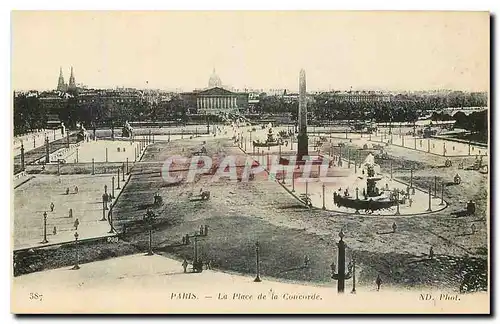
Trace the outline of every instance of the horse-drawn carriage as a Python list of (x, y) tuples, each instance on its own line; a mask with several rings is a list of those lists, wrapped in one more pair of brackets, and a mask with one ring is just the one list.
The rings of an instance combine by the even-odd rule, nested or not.
[(204, 146), (198, 151), (193, 152), (193, 156), (199, 156), (206, 155), (207, 153), (207, 151), (205, 147)]
[(189, 194), (189, 200), (192, 201), (200, 201), (208, 200), (210, 197), (210, 191), (203, 191), (203, 189), (201, 189), (199, 193), (195, 195), (192, 193)]
[(203, 270), (203, 262), (200, 260), (195, 260), (193, 263), (192, 268), (193, 266), (193, 272), (197, 273), (201, 273)]
[(311, 207), (312, 207), (312, 203), (311, 199), (308, 195), (304, 194), (300, 194), (302, 195), (299, 195), (299, 197), (303, 202), (306, 206)]
[(159, 207), (159, 206), (163, 205), (163, 200), (161, 196), (160, 197), (159, 193), (155, 193), (154, 197), (154, 201), (153, 204), (155, 207)]
[(375, 158), (377, 159), (386, 160), (390, 159), (390, 158), (389, 154), (385, 151), (384, 150), (380, 150), (376, 155), (375, 153)]

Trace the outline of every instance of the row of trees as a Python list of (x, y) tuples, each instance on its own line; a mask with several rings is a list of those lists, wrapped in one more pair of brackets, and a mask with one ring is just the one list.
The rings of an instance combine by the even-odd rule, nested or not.
[(45, 128), (47, 123), (47, 110), (45, 106), (40, 104), (40, 102), (37, 97), (22, 94), (14, 98), (13, 107), (14, 105), (13, 111), (14, 133), (15, 135), (39, 129)]
[[(93, 102), (80, 104), (76, 95), (60, 100), (59, 107), (48, 106), (37, 97), (20, 94), (14, 97), (14, 130), (16, 134), (23, 133), (34, 129), (46, 127), (48, 114), (54, 114), (69, 127), (73, 127), (79, 122), (89, 127), (114, 124), (120, 125), (127, 121), (148, 121), (179, 120), (186, 121), (188, 117), (187, 105), (180, 95), (174, 95), (167, 101), (149, 103), (139, 97), (131, 101), (117, 103), (105, 98), (98, 98)], [(486, 95), (481, 93), (452, 92), (445, 95), (436, 95), (418, 96), (398, 95), (394, 97), (394, 101), (355, 102), (333, 100), (332, 95), (328, 93), (315, 95), (308, 101), (308, 110), (316, 121), (329, 120), (370, 120), (378, 122), (415, 122), (419, 116), (427, 115), (429, 111), (447, 107), (462, 106), (486, 106)], [(298, 110), (298, 100), (288, 100), (283, 96), (268, 96), (264, 93), (259, 96), (259, 101), (255, 107), (255, 112), (259, 114), (277, 114), (290, 113), (293, 120), (297, 120)], [(441, 120), (452, 117), (433, 117)]]
[(135, 99), (130, 102), (126, 101), (118, 103), (112, 101), (105, 98), (98, 98), (91, 102), (79, 103), (77, 96), (70, 96), (66, 98), (53, 99), (49, 100), (42, 100), (37, 96), (32, 96), (24, 94), (19, 94), (14, 97), (13, 107), (14, 133), (16, 135), (47, 127), (47, 123), (50, 118), (62, 121), (68, 128), (75, 128), (78, 123), (82, 124), (88, 128), (103, 126), (117, 126), (122, 125), (127, 121), (141, 121), (186, 120), (187, 112), (186, 103), (178, 96), (174, 96), (171, 100), (158, 103), (149, 103), (140, 99)]

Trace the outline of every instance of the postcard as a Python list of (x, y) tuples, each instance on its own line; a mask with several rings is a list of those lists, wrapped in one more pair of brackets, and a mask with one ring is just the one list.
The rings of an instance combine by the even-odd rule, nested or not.
[(490, 150), (489, 143), (490, 69), (490, 16), (488, 12), (322, 11), (13, 11), (12, 16), (12, 117), (11, 312), (17, 314), (384, 314), (490, 314)]

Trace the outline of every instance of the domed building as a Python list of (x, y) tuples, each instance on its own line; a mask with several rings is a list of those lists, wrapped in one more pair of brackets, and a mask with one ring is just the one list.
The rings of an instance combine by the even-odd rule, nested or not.
[(222, 87), (222, 83), (220, 78), (219, 77), (216, 73), (215, 68), (214, 68), (212, 73), (209, 79), (208, 88), (221, 87)]
[(232, 92), (223, 87), (220, 77), (216, 73), (214, 68), (209, 78), (208, 88), (203, 90), (196, 90), (192, 92), (182, 93), (181, 95), (186, 104), (189, 114), (212, 115), (220, 115), (226, 113), (245, 113), (248, 108), (248, 101), (249, 93)]

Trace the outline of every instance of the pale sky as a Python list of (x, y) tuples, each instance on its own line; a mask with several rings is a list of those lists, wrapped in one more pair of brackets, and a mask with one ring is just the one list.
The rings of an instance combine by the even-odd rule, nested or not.
[(186, 91), (206, 87), (213, 67), (224, 84), (237, 88), (282, 88), (297, 89), (300, 68), (306, 69), (308, 90), (325, 89), (349, 89), (413, 90), (453, 89), (472, 91), (487, 91), (489, 87), (489, 13), (429, 12), (296, 12), (237, 12), (233, 11), (203, 12), (89, 12), (61, 12), (12, 12), (12, 87), (16, 90), (56, 88), (60, 66), (68, 83), (70, 67), (74, 66), (76, 81), (95, 88), (124, 86), (142, 88), (146, 87), (164, 89), (181, 88)]

